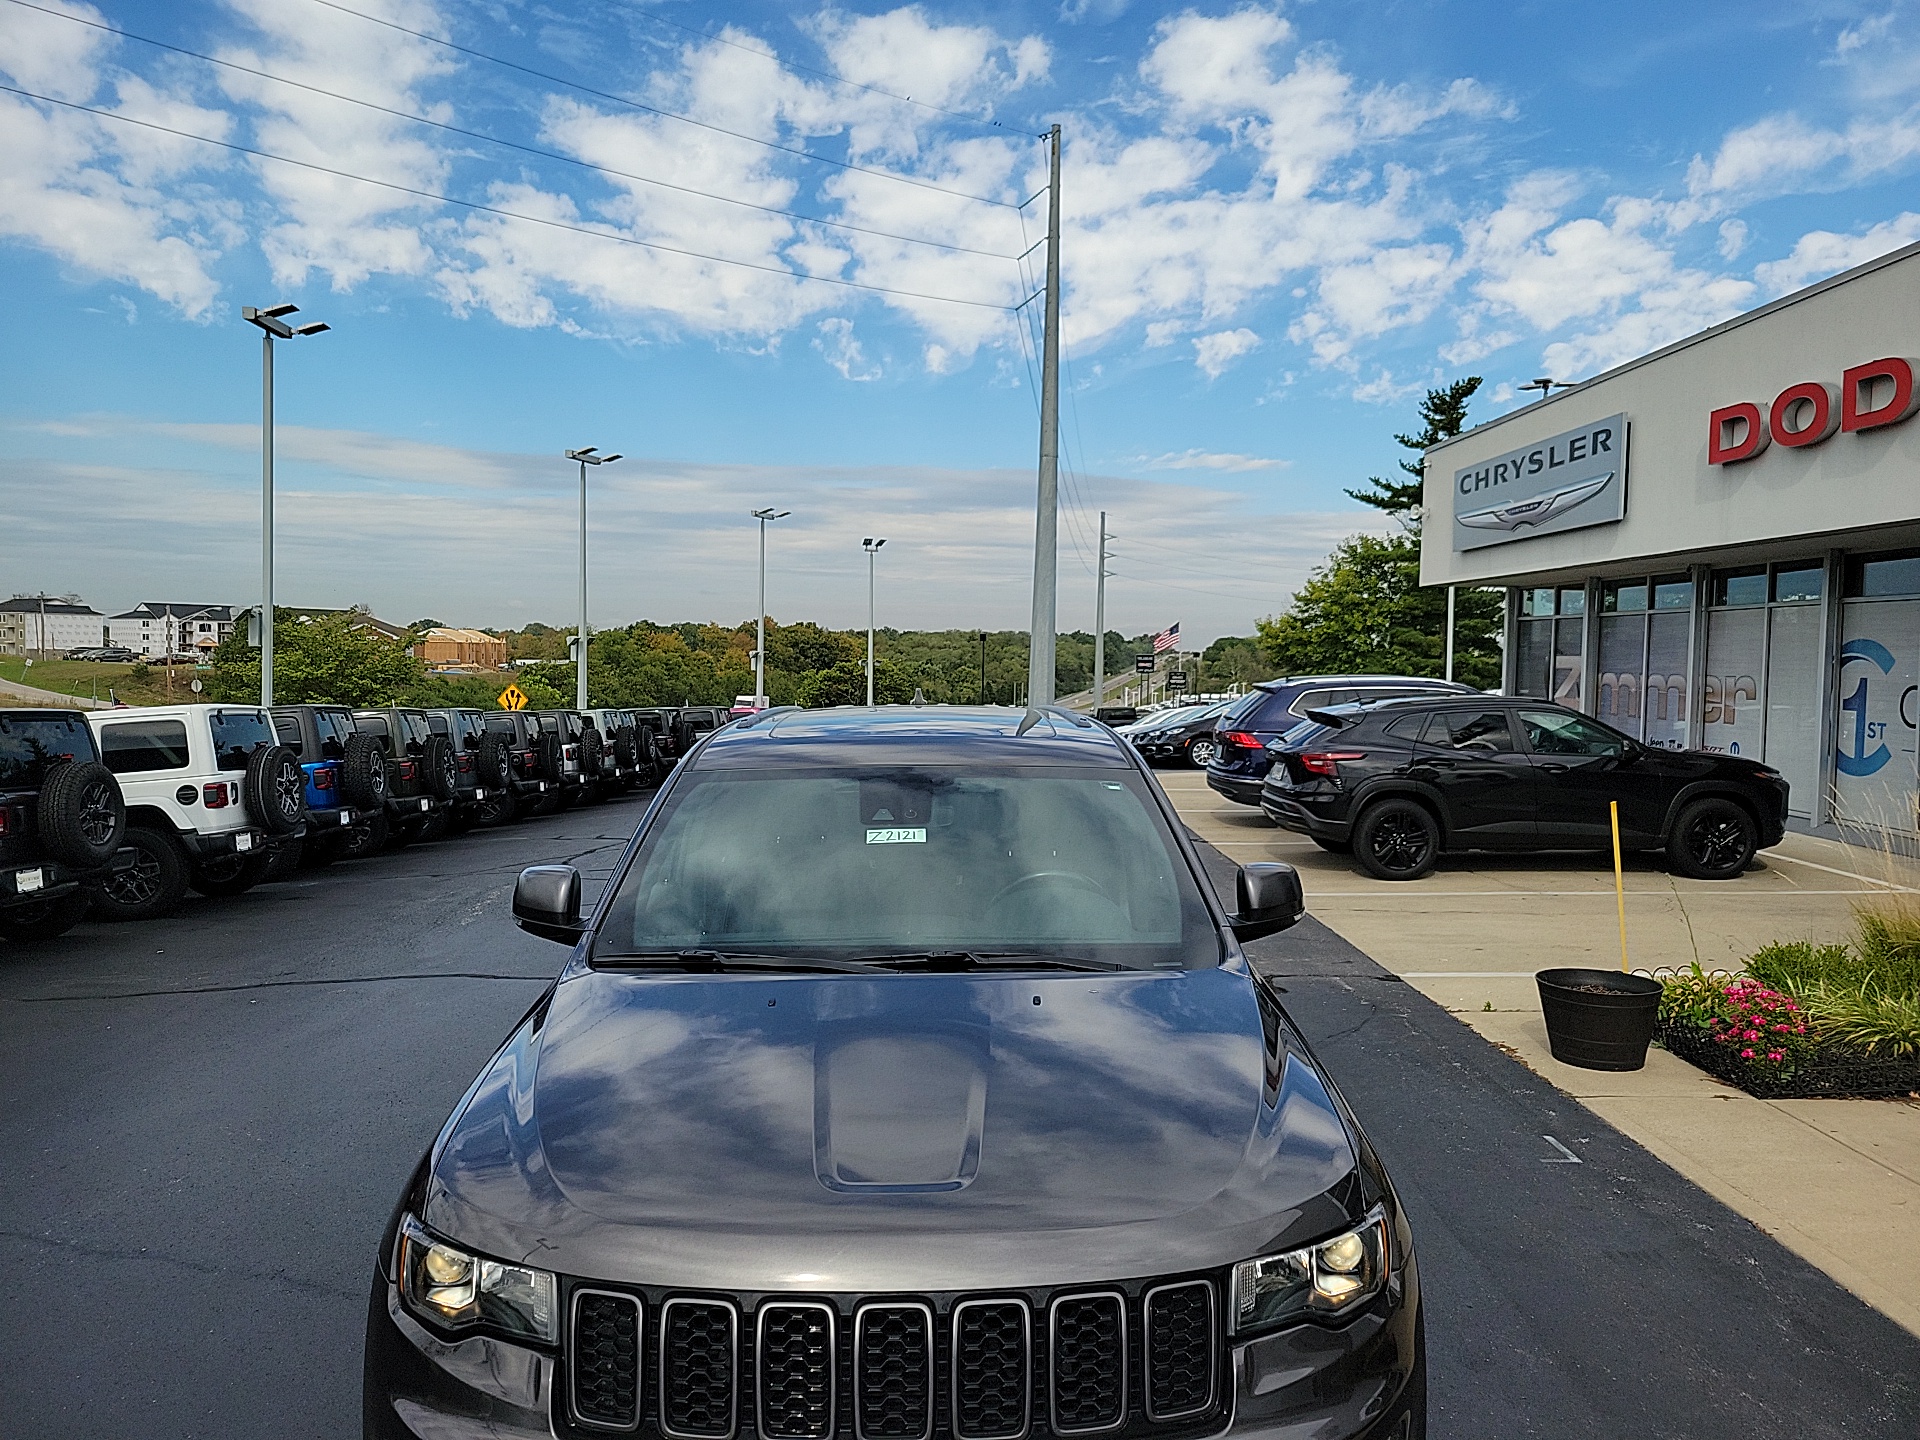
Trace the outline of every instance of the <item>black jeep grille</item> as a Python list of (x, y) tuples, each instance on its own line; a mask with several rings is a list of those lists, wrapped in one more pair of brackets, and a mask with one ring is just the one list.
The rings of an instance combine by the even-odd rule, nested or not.
[(932, 1316), (929, 1308), (919, 1303), (869, 1305), (860, 1309), (856, 1322), (855, 1356), (856, 1421), (859, 1440), (929, 1440), (933, 1426), (934, 1366)]
[(1185, 1277), (1165, 1282), (1127, 1281), (1102, 1290), (1034, 1291), (970, 1299), (939, 1295), (917, 1298), (701, 1296), (579, 1288), (572, 1292), (565, 1402), (554, 1405), (555, 1433), (575, 1437), (624, 1429), (676, 1440), (1191, 1440), (1217, 1428), (1225, 1414), (1223, 1338), (1215, 1280)]
[(733, 1307), (725, 1302), (671, 1300), (663, 1306), (660, 1401), (662, 1428), (672, 1435), (692, 1437), (723, 1437), (731, 1435), (735, 1424), (737, 1315)]
[(630, 1429), (638, 1425), (640, 1402), (640, 1336), (641, 1306), (630, 1296), (592, 1291), (576, 1293), (571, 1371), (574, 1414), (590, 1424)]
[(833, 1430), (835, 1403), (835, 1313), (828, 1305), (810, 1303), (762, 1305), (758, 1318), (756, 1391), (759, 1429), (764, 1440), (828, 1440)]
[(1051, 1309), (1051, 1412), (1053, 1429), (1060, 1433), (1082, 1433), (1115, 1428), (1125, 1418), (1127, 1349), (1123, 1296), (1114, 1293), (1056, 1298)]
[(960, 1440), (998, 1440), (1022, 1435), (1027, 1429), (1030, 1361), (1029, 1314), (1024, 1301), (968, 1301), (957, 1307), (953, 1323), (953, 1378), (952, 1431)]
[(1171, 1420), (1205, 1411), (1214, 1400), (1216, 1354), (1213, 1289), (1207, 1281), (1190, 1281), (1150, 1290), (1145, 1299), (1146, 1376), (1145, 1401), (1148, 1418), (1157, 1421)]

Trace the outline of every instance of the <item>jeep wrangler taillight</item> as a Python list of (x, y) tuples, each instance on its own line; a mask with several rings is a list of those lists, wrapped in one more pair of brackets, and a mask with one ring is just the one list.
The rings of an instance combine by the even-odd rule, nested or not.
[(202, 794), (203, 802), (208, 809), (225, 808), (229, 803), (229, 784), (223, 782), (207, 784), (203, 787)]
[(473, 759), (470, 755), (463, 753), (457, 756), (457, 769), (463, 773), (473, 771)]
[(0, 839), (11, 833), (13, 827), (12, 812), (9, 808), (0, 806)]
[(414, 761), (400, 761), (399, 770), (399, 775), (402, 780), (411, 781), (417, 777), (417, 767)]
[(335, 779), (334, 770), (323, 768), (313, 772), (313, 784), (315, 789), (319, 791), (332, 791), (335, 787)]

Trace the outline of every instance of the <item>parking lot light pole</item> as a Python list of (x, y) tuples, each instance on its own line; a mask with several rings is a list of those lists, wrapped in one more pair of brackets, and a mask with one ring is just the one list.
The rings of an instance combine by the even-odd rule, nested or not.
[(869, 617), (866, 664), (866, 705), (871, 709), (875, 703), (875, 662), (874, 649), (875, 619), (875, 558), (879, 549), (887, 543), (886, 539), (865, 538), (862, 543), (869, 560)]
[(984, 706), (988, 703), (987, 688), (987, 632), (979, 632), (980, 650), (980, 704)]
[(766, 528), (768, 521), (787, 517), (791, 512), (775, 510), (770, 507), (751, 511), (752, 516), (759, 521), (759, 582), (755, 660), (755, 706), (763, 709), (769, 704), (765, 682), (765, 621), (766, 611), (765, 588)]
[(311, 336), (330, 330), (326, 323), (310, 323), (295, 327), (287, 324), (284, 317), (299, 312), (296, 305), (283, 303), (263, 309), (243, 306), (242, 319), (263, 331), (262, 417), (262, 581), (260, 703), (269, 707), (273, 702), (274, 552), (274, 340)]
[(586, 447), (567, 450), (564, 456), (579, 463), (579, 617), (576, 680), (576, 709), (584, 711), (588, 707), (587, 672), (588, 620), (587, 467), (618, 461), (623, 457), (618, 453), (603, 456), (596, 453), (598, 447)]

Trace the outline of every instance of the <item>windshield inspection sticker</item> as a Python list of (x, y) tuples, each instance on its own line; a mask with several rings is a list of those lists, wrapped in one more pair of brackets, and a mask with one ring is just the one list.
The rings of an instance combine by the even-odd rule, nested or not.
[(866, 844), (887, 844), (926, 843), (926, 829), (922, 827), (869, 827), (866, 831)]

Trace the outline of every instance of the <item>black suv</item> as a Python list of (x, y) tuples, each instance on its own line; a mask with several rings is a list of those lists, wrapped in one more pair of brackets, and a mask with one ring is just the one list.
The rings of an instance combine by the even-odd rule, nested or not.
[(456, 752), (446, 734), (436, 734), (424, 709), (394, 707), (353, 712), (357, 729), (378, 741), (386, 757), (388, 786), (385, 804), (385, 843), (403, 845), (413, 841), (437, 839), (447, 831), (448, 809), (458, 793), (459, 781)]
[(1261, 802), (1261, 787), (1273, 758), (1266, 747), (1296, 725), (1308, 709), (1355, 703), (1369, 703), (1421, 694), (1478, 693), (1468, 686), (1430, 678), (1381, 675), (1331, 675), (1289, 678), (1260, 682), (1214, 722), (1217, 751), (1207, 767), (1208, 786), (1234, 802), (1257, 807)]
[(117, 859), (126, 827), (126, 810), (118, 780), (100, 761), (93, 732), (83, 714), (53, 709), (0, 709), (0, 937), (17, 941), (48, 939), (68, 931), (86, 915), (92, 891)]
[(477, 708), (447, 708), (426, 711), (433, 734), (446, 736), (453, 747), (457, 777), (449, 813), (449, 826), (460, 831), (475, 823), (496, 824), (505, 819), (500, 802), (511, 796), (512, 762), (507, 737), (487, 728), (487, 713)]
[(509, 762), (508, 795), (481, 802), (482, 823), (496, 823), (532, 812), (559, 784), (563, 760), (558, 735), (545, 739), (536, 715), (528, 712), (491, 711), (483, 713), (487, 733), (498, 736), (507, 750)]
[[(387, 778), (383, 748), (373, 736), (359, 731), (352, 712), (344, 706), (318, 705), (275, 705), (271, 713), (278, 741), (296, 755), (305, 776), (308, 825), (302, 858), (309, 864), (326, 865), (340, 858), (361, 855), (385, 842)], [(368, 817), (379, 814), (377, 839)]]
[(1784, 835), (1789, 787), (1779, 772), (1750, 759), (1701, 751), (1669, 751), (1648, 747), (1587, 716), (1544, 701), (1476, 695), (1468, 699), (1412, 700), (1314, 711), (1280, 743), (1262, 794), (1262, 809), (1279, 826), (1309, 835), (1326, 850), (1350, 852), (1368, 872), (1382, 879), (1411, 880), (1429, 873), (1442, 851), (1472, 849), (1514, 851), (1603, 849), (1611, 847), (1610, 802), (1618, 801), (1621, 847), (1636, 851), (1664, 849), (1674, 871), (1698, 879), (1734, 879), (1760, 849), (1778, 844)]
[(523, 871), (512, 902), (520, 926), (571, 948), (563, 970), (486, 1064), (409, 1180), (371, 1258), (362, 1432), (373, 1440), (464, 1435), (949, 1440), (1106, 1436), (1119, 1440), (1420, 1440), (1427, 1432), (1420, 1279), (1408, 1218), (1375, 1152), (1244, 946), (1301, 918), (1299, 876), (1282, 864), (1241, 866), (1230, 913), (1152, 773), (1107, 727), (1065, 711), (905, 708), (767, 711), (723, 728), (675, 770), (589, 914), (580, 871), (560, 864)]

